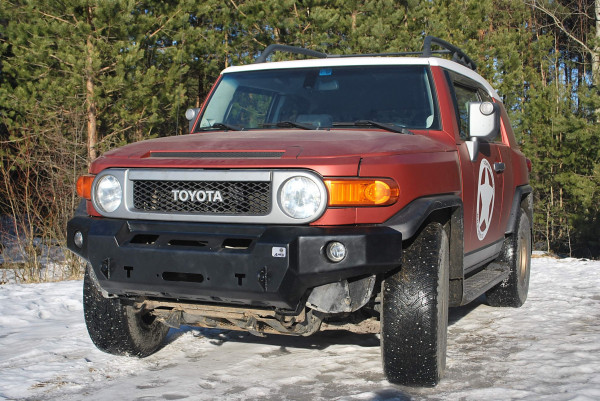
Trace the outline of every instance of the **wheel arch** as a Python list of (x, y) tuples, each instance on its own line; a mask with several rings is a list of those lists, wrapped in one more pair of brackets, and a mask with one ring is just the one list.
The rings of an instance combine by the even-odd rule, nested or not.
[(402, 212), (386, 222), (388, 226), (402, 233), (403, 248), (414, 240), (419, 232), (430, 222), (434, 221), (443, 225), (449, 237), (449, 251), (450, 255), (449, 276), (450, 283), (449, 294), (449, 301), (450, 305), (460, 304), (463, 295), (464, 263), (464, 212), (462, 200), (458, 195), (447, 194), (416, 199), (404, 208)]

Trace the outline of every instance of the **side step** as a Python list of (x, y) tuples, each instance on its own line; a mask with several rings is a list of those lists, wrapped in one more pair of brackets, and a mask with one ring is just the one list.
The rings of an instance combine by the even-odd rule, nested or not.
[(461, 304), (462, 305), (469, 303), (504, 280), (507, 279), (510, 273), (510, 269), (508, 265), (492, 262), (484, 269), (463, 281), (463, 296)]

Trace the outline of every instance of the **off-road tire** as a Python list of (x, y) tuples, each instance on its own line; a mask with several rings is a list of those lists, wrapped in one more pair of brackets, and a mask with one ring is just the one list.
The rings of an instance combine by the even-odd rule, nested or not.
[(448, 235), (441, 224), (433, 222), (425, 226), (414, 241), (404, 250), (401, 268), (397, 273), (385, 279), (382, 285), (381, 348), (384, 372), (388, 380), (392, 383), (416, 386), (432, 386), (438, 383), (445, 370), (447, 337), (449, 286), (449, 244)]
[(490, 306), (499, 307), (521, 307), (526, 300), (528, 294), (531, 260), (531, 225), (527, 214), (521, 209), (518, 218), (518, 226), (515, 231), (516, 234), (507, 239), (501, 257), (502, 263), (507, 263), (510, 267), (510, 273), (508, 278), (493, 288), (486, 292), (487, 301)]
[(85, 273), (83, 289), (83, 303), (85, 320), (89, 335), (97, 348), (105, 352), (116, 355), (128, 355), (142, 357), (150, 356), (160, 348), (167, 334), (169, 328), (144, 311), (137, 310), (132, 306), (122, 305), (118, 298), (104, 298), (97, 284), (90, 267), (88, 266)]

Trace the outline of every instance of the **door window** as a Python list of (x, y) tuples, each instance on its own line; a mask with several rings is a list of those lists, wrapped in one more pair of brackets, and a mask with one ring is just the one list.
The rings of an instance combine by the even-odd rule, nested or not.
[(456, 100), (458, 116), (459, 117), (460, 135), (461, 139), (466, 140), (469, 136), (469, 129), (468, 106), (469, 102), (477, 102), (481, 101), (479, 94), (477, 89), (471, 88), (455, 83), (454, 84), (454, 89)]

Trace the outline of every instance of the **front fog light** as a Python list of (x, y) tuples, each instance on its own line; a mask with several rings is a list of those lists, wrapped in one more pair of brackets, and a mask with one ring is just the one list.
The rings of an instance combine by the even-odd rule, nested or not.
[(115, 211), (121, 204), (123, 194), (121, 185), (119, 181), (115, 176), (110, 175), (106, 175), (101, 177), (96, 185), (96, 201), (103, 211), (110, 213)]
[(80, 231), (76, 231), (74, 234), (74, 239), (73, 237), (74, 243), (78, 248), (82, 248), (83, 244), (83, 235)]
[(325, 252), (328, 259), (331, 261), (336, 263), (342, 261), (346, 256), (347, 251), (345, 245), (338, 241), (334, 241), (327, 244)]

